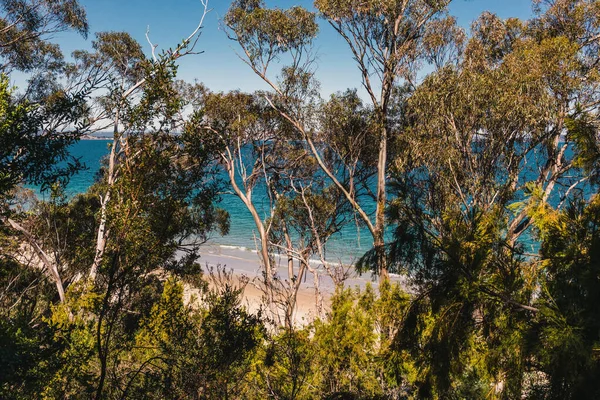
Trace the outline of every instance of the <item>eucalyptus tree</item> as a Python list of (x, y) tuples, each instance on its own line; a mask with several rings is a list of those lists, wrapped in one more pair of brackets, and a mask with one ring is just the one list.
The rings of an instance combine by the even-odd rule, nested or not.
[[(59, 272), (50, 262), (32, 234), (21, 223), (15, 204), (15, 191), (20, 184), (36, 184), (46, 189), (56, 181), (65, 181), (82, 166), (78, 160), (69, 155), (68, 147), (90, 129), (87, 103), (90, 89), (89, 85), (82, 85), (75, 89), (54, 82), (64, 71), (65, 64), (59, 47), (51, 41), (53, 33), (73, 30), (86, 37), (88, 29), (85, 13), (77, 1), (9, 1), (0, 3), (0, 95), (1, 99), (0, 154), (0, 216), (2, 223), (2, 241), (13, 241), (21, 237), (24, 246), (42, 260), (46, 273), (55, 284), (60, 298), (64, 300), (64, 291)], [(29, 74), (29, 81), (24, 93), (20, 93), (8, 83), (13, 71), (21, 71)], [(23, 256), (22, 251), (9, 246), (3, 249), (2, 264), (8, 260), (11, 267), (20, 264), (14, 257)], [(25, 262), (16, 274), (8, 273), (7, 277), (17, 278), (28, 269)], [(19, 294), (21, 299), (25, 292)]]
[[(209, 11), (207, 2), (201, 1), (203, 8), (199, 23), (192, 33), (173, 49), (170, 49), (160, 56), (156, 54), (156, 46), (152, 44), (152, 59), (147, 59), (140, 46), (129, 34), (122, 32), (106, 32), (97, 34), (93, 46), (93, 52), (79, 51), (74, 53), (75, 63), (69, 70), (71, 81), (76, 85), (91, 79), (99, 92), (96, 101), (95, 113), (92, 118), (97, 125), (104, 123), (113, 129), (113, 141), (108, 161), (107, 181), (109, 186), (101, 199), (101, 218), (96, 241), (96, 255), (88, 276), (93, 280), (104, 254), (108, 233), (106, 229), (106, 208), (111, 199), (111, 189), (118, 175), (117, 159), (126, 152), (126, 135), (123, 131), (135, 129), (134, 125), (123, 118), (124, 113), (136, 105), (144, 85), (156, 75), (172, 74), (175, 60), (179, 58), (193, 53), (199, 38), (204, 20)], [(157, 129), (176, 129), (175, 125), (157, 127)], [(171, 119), (170, 124), (176, 123)], [(151, 42), (147, 33), (149, 44)]]
[(111, 188), (115, 181), (117, 170), (117, 158), (123, 152), (122, 147), (125, 142), (125, 138), (120, 132), (122, 121), (122, 115), (127, 107), (131, 107), (133, 103), (132, 97), (140, 88), (139, 82), (144, 79), (143, 74), (149, 71), (149, 63), (146, 59), (141, 47), (130, 35), (124, 32), (107, 32), (96, 34), (96, 39), (92, 43), (93, 52), (83, 51), (77, 51), (73, 53), (75, 61), (69, 72), (71, 80), (75, 86), (82, 80), (93, 79), (96, 89), (102, 91), (95, 101), (96, 105), (94, 119), (97, 124), (107, 120), (107, 126), (113, 126), (113, 141), (109, 157), (108, 180), (108, 190), (101, 198), (101, 219), (98, 231), (96, 255), (89, 276), (93, 279), (104, 252), (107, 236), (105, 229), (106, 221), (106, 208), (111, 199)]
[(391, 113), (393, 94), (396, 81), (400, 78), (412, 80), (415, 73), (414, 65), (418, 60), (421, 41), (425, 35), (428, 24), (443, 12), (449, 1), (445, 0), (427, 1), (393, 1), (385, 4), (378, 1), (369, 2), (317, 0), (315, 5), (322, 15), (343, 39), (347, 42), (362, 77), (362, 84), (369, 96), (375, 116), (376, 132), (374, 142), (378, 144), (376, 171), (376, 208), (374, 221), (365, 218), (365, 222), (373, 237), (373, 245), (377, 254), (376, 272), (386, 276), (387, 272), (384, 235), (385, 225), (385, 209), (387, 202), (386, 194), (388, 143), (394, 127)]
[[(210, 140), (216, 143), (215, 149), (218, 153), (219, 162), (223, 162), (231, 190), (244, 204), (251, 214), (258, 233), (259, 253), (264, 269), (264, 275), (266, 286), (271, 286), (276, 269), (273, 258), (269, 251), (268, 236), (269, 227), (262, 210), (257, 208), (256, 201), (253, 197), (261, 182), (268, 178), (264, 161), (274, 149), (273, 142), (276, 127), (264, 111), (253, 95), (237, 92), (222, 94), (208, 94), (200, 111), (186, 128), (187, 141), (204, 143)], [(267, 216), (273, 204), (268, 204)]]
[(418, 386), (422, 396), (449, 395), (476, 397), (492, 391), (498, 397), (535, 396), (530, 390), (540, 370), (537, 357), (526, 351), (532, 324), (540, 318), (555, 327), (545, 316), (538, 300), (546, 297), (547, 263), (537, 252), (536, 238), (538, 224), (545, 225), (544, 209), (561, 209), (575, 199), (588, 196), (597, 166), (598, 133), (597, 126), (598, 70), (597, 40), (598, 16), (595, 4), (585, 1), (538, 2), (538, 14), (531, 21), (503, 20), (486, 12), (473, 24), (472, 34), (458, 63), (446, 65), (426, 78), (408, 101), (406, 141), (413, 152), (396, 157), (393, 169), (395, 196), (389, 211), (390, 218), (397, 223), (394, 242), (390, 246), (391, 259), (409, 272), (418, 294), (398, 338), (402, 348), (411, 350), (422, 373)]
[[(301, 134), (322, 171), (344, 195), (361, 221), (370, 231), (377, 256), (373, 271), (387, 277), (384, 243), (387, 169), (391, 130), (398, 129), (398, 119), (394, 117), (396, 84), (401, 77), (410, 82), (414, 76), (416, 63), (424, 55), (422, 42), (427, 32), (429, 23), (441, 17), (448, 1), (392, 1), (384, 4), (380, 2), (329, 1), (323, 0), (314, 3), (322, 16), (348, 44), (362, 77), (362, 84), (368, 94), (371, 105), (370, 128), (367, 154), (377, 154), (372, 166), (376, 189), (371, 194), (376, 203), (375, 216), (370, 214), (361, 195), (371, 191), (355, 192), (361, 185), (352, 180), (343, 180), (337, 170), (324, 159), (323, 150), (332, 136), (305, 114), (311, 110), (311, 103), (302, 99), (290, 84), (297, 85), (314, 79), (313, 66), (312, 42), (317, 33), (316, 15), (297, 6), (287, 10), (266, 9), (261, 1), (235, 1), (224, 19), (242, 50), (242, 57), (255, 73), (268, 83), (273, 91), (271, 103)], [(280, 57), (291, 64), (282, 69), (283, 83), (279, 85), (269, 74), (269, 66)], [(339, 154), (337, 166), (347, 169), (342, 175), (353, 177), (354, 159), (349, 160), (349, 165), (344, 164), (346, 154)]]
[(58, 68), (64, 64), (63, 55), (58, 45), (51, 42), (52, 36), (58, 33), (69, 31), (74, 31), (86, 37), (89, 29), (85, 10), (78, 1), (68, 0), (14, 0), (0, 2), (0, 58), (2, 59), (0, 69), (4, 74), (14, 70), (27, 71)]
[[(263, 98), (262, 93), (248, 94), (237, 92), (223, 93), (204, 93), (202, 104), (186, 126), (184, 137), (189, 149), (205, 149), (210, 146), (218, 164), (225, 172), (226, 190), (240, 199), (251, 215), (257, 232), (256, 242), (262, 269), (264, 287), (269, 307), (282, 306), (285, 326), (291, 327), (296, 306), (296, 299), (299, 288), (306, 275), (310, 272), (315, 276), (317, 296), (320, 296), (318, 287), (319, 271), (310, 265), (311, 257), (317, 255), (321, 260), (324, 272), (335, 278), (331, 263), (325, 260), (324, 244), (341, 226), (344, 213), (340, 212), (345, 201), (336, 194), (335, 188), (327, 188), (299, 135)], [(277, 252), (287, 258), (287, 278), (282, 280), (277, 271)]]
[[(66, 236), (64, 240), (84, 244), (76, 251), (67, 251), (63, 255), (70, 268), (80, 271), (81, 279), (73, 278), (64, 303), (53, 311), (51, 322), (58, 332), (57, 342), (64, 336), (70, 338), (69, 351), (77, 354), (83, 375), (73, 374), (69, 365), (59, 369), (56, 374), (70, 381), (89, 396), (96, 398), (116, 397), (139, 374), (149, 369), (151, 360), (142, 360), (141, 365), (126, 355), (135, 350), (131, 338), (159, 296), (162, 276), (177, 276), (197, 285), (201, 269), (197, 261), (199, 254), (199, 244), (204, 243), (212, 229), (227, 230), (225, 214), (215, 208), (216, 186), (209, 167), (211, 158), (208, 151), (191, 158), (182, 136), (176, 133), (182, 109), (185, 105), (174, 79), (176, 68), (174, 61), (167, 55), (156, 64), (146, 64), (144, 83), (135, 101), (120, 110), (116, 143), (121, 147), (109, 156), (97, 182), (89, 192), (74, 199), (67, 209), (59, 209), (55, 215), (59, 232)], [(72, 219), (88, 220), (91, 215), (93, 222), (85, 231), (70, 226)], [(63, 396), (65, 388), (59, 381), (51, 387), (54, 396)], [(98, 253), (97, 239), (100, 228), (103, 233), (102, 254)]]
[[(62, 87), (57, 84), (49, 85), (48, 80), (35, 78), (35, 73), (50, 74), (56, 78), (56, 73), (64, 72), (65, 63), (59, 46), (52, 42), (52, 35), (59, 32), (74, 31), (86, 37), (88, 32), (88, 25), (85, 12), (81, 5), (76, 1), (17, 0), (0, 2), (0, 51), (2, 82), (3, 125), (0, 134), (1, 147), (0, 154), (0, 195), (4, 195), (18, 183), (25, 182), (39, 184), (51, 183), (58, 178), (67, 176), (77, 168), (77, 162), (68, 156), (66, 148), (84, 132), (85, 106), (89, 88), (80, 87), (77, 91)], [(24, 96), (8, 85), (9, 78), (12, 71), (21, 71), (32, 74)], [(69, 161), (71, 168), (55, 168), (58, 161)]]
[[(299, 288), (309, 273), (313, 276), (316, 312), (316, 317), (321, 317), (325, 310), (320, 280), (324, 277), (332, 281), (336, 288), (343, 286), (349, 275), (347, 266), (340, 260), (336, 261), (329, 258), (326, 248), (328, 241), (347, 224), (350, 207), (344, 196), (333, 186), (322, 180), (315, 165), (309, 166), (302, 162), (297, 164), (297, 169), (303, 172), (294, 174), (283, 170), (285, 189), (279, 196), (271, 222), (273, 226), (270, 239), (271, 246), (288, 256), (288, 295), (286, 299), (286, 319), (291, 322), (295, 309)], [(293, 269), (296, 262), (298, 266), (297, 272)]]

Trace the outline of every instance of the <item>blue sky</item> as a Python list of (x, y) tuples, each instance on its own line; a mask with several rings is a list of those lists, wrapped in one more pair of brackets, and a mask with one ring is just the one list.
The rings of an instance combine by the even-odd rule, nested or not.
[[(201, 0), (79, 0), (86, 8), (91, 30), (91, 34), (87, 41), (73, 34), (68, 33), (56, 35), (55, 39), (67, 54), (78, 48), (89, 48), (94, 32), (105, 31), (127, 31), (142, 44), (149, 53), (150, 47), (144, 36), (148, 25), (150, 26), (151, 38), (161, 49), (175, 46), (195, 28), (202, 14)], [(203, 82), (213, 91), (223, 91), (235, 89), (250, 91), (265, 88), (263, 84), (236, 55), (237, 48), (235, 42), (230, 41), (220, 27), (220, 23), (230, 4), (230, 0), (210, 0), (209, 6), (212, 10), (205, 20), (205, 26), (197, 48), (205, 52), (200, 55), (193, 55), (180, 60), (179, 78), (187, 80), (197, 79)], [(322, 95), (327, 96), (331, 93), (360, 85), (360, 78), (346, 45), (327, 24), (321, 21), (321, 30), (315, 47), (318, 55), (317, 76), (321, 83)], [(497, 13), (501, 18), (513, 17), (528, 18), (531, 14), (531, 3), (527, 0), (453, 0), (449, 12), (456, 17), (460, 25), (467, 27), (482, 12), (487, 10)], [(312, 0), (286, 0), (278, 1), (266, 0), (267, 5), (285, 8), (295, 5), (299, 5), (312, 9)]]

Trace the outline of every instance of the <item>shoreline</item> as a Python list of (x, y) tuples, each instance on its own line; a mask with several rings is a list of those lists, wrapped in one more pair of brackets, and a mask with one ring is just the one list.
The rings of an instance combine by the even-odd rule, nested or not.
[[(232, 278), (236, 284), (245, 276), (249, 281), (245, 288), (242, 302), (250, 312), (256, 312), (264, 305), (263, 292), (258, 288), (258, 284), (263, 279), (257, 251), (248, 248), (225, 245), (210, 242), (200, 247), (200, 257), (199, 262), (206, 274), (209, 267), (216, 271), (217, 266), (221, 267), (232, 274)], [(319, 274), (319, 287), (322, 298), (322, 308), (321, 312), (317, 309), (314, 277), (310, 273), (306, 274), (298, 290), (294, 320), (299, 326), (306, 325), (318, 317), (323, 317), (329, 310), (331, 296), (335, 293), (335, 286), (332, 279), (327, 275), (323, 269), (317, 269), (323, 274)], [(349, 277), (344, 281), (344, 287), (354, 289), (359, 288), (363, 290), (369, 284), (377, 291), (379, 284), (378, 279), (370, 274), (357, 275), (352, 266), (348, 266)], [(276, 255), (277, 273), (283, 283), (287, 282), (287, 262), (280, 257)], [(397, 275), (391, 275), (392, 282), (397, 282), (406, 288), (406, 281), (404, 277)]]
[(85, 135), (79, 138), (80, 141), (112, 141), (113, 139), (109, 137), (99, 137), (87, 135)]
[[(223, 245), (215, 242), (210, 242), (200, 246), (200, 256), (199, 263), (203, 266), (207, 264), (212, 267), (219, 265), (233, 271), (234, 275), (244, 275), (251, 279), (261, 276), (261, 268), (259, 258), (257, 251), (246, 247), (240, 246)], [(345, 287), (360, 287), (362, 290), (369, 282), (374, 288), (378, 288), (378, 279), (369, 273), (358, 275), (354, 270), (353, 265), (345, 265), (349, 276), (344, 282)], [(322, 264), (317, 260), (312, 260), (311, 264), (321, 272), (319, 283), (321, 290), (327, 290), (333, 293), (335, 286), (332, 280), (325, 272), (322, 268), (317, 268)], [(281, 256), (276, 254), (275, 258), (277, 266), (277, 273), (282, 280), (287, 279), (287, 261)], [(314, 284), (311, 278), (305, 276), (300, 289), (314, 289)], [(391, 274), (391, 281), (403, 283), (404, 279), (399, 275)]]

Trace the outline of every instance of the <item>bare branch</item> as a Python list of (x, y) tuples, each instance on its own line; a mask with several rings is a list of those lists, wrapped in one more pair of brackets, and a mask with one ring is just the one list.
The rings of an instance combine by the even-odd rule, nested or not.
[(49, 257), (47, 255), (37, 242), (34, 236), (26, 229), (18, 223), (8, 217), (7, 221), (12, 228), (22, 233), (26, 238), (36, 253), (40, 260), (51, 274), (52, 277), (55, 282), (61, 303), (65, 303), (65, 295), (63, 283), (59, 273), (58, 269), (54, 263), (50, 261)]
[(154, 62), (158, 62), (159, 61), (157, 57), (155, 52), (158, 45), (157, 44), (153, 44), (149, 36), (150, 30), (150, 26), (148, 25), (145, 36), (147, 40), (147, 41), (151, 47), (152, 59), (153, 57)]

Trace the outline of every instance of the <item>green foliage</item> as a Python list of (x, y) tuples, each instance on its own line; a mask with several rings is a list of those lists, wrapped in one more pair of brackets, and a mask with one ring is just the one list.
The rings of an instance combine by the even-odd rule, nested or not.
[(365, 290), (339, 288), (331, 300), (331, 309), (326, 317), (300, 329), (285, 329), (270, 335), (256, 354), (247, 390), (244, 394), (245, 398), (305, 399), (318, 398), (370, 399), (377, 398), (411, 398), (412, 385), (416, 378), (416, 370), (407, 353), (398, 352), (394, 343), (395, 330), (406, 314), (411, 298), (397, 285), (385, 283), (377, 295), (369, 285)]
[[(366, 107), (354, 90), (338, 93), (320, 105), (313, 73), (303, 62), (318, 29), (314, 14), (302, 8), (268, 9), (258, 0), (235, 0), (224, 19), (255, 72), (268, 82), (275, 93), (210, 93), (205, 87), (177, 84), (175, 57), (167, 51), (157, 60), (147, 60), (140, 45), (126, 32), (97, 33), (92, 52), (75, 52), (75, 64), (65, 67), (59, 49), (43, 37), (69, 28), (86, 34), (85, 13), (76, 1), (19, 0), (0, 2), (0, 56), (6, 63), (2, 71), (43, 69), (43, 76), (33, 78), (26, 98), (18, 100), (6, 74), (0, 78), (0, 195), (3, 226), (0, 230), (0, 398), (55, 398), (279, 398), (587, 399), (600, 397), (600, 197), (597, 193), (599, 157), (597, 101), (600, 23), (598, 2), (582, 0), (535, 1), (536, 16), (531, 21), (505, 20), (486, 12), (473, 25), (470, 39), (444, 12), (447, 1), (316, 0), (317, 10), (350, 45), (373, 104)], [(388, 204), (386, 221), (380, 206), (372, 228), (375, 242), (391, 224), (393, 236), (382, 260), (381, 243), (360, 262), (359, 269), (377, 271), (387, 264), (405, 274), (402, 287), (383, 278), (377, 292), (369, 285), (364, 290), (337, 288), (325, 318), (296, 330), (287, 317), (286, 326), (266, 330), (267, 318), (242, 306), (243, 286), (208, 287), (197, 262), (200, 247), (214, 230), (228, 231), (227, 214), (214, 205), (222, 186), (214, 172), (220, 165), (229, 175), (231, 186), (251, 205), (252, 191), (264, 184), (273, 203), (264, 242), (302, 258), (298, 277), (291, 263), (290, 288), (298, 288), (311, 256), (361, 208), (351, 202), (365, 195)], [(111, 154), (90, 191), (68, 200), (60, 185), (80, 166), (65, 151), (90, 125), (89, 92), (96, 87), (107, 91), (94, 101), (115, 124)], [(15, 187), (23, 181), (51, 188), (51, 199), (24, 209), (15, 206)], [(396, 79), (413, 80), (415, 63), (424, 60), (437, 68), (416, 87), (396, 86)], [(266, 75), (270, 62), (290, 60), (275, 84)], [(64, 70), (70, 83), (82, 82), (77, 93), (64, 91), (55, 77)], [(372, 194), (372, 179), (378, 172), (383, 181)], [(55, 285), (66, 288), (66, 299), (59, 298)], [(290, 302), (286, 317), (292, 314), (296, 303)], [(526, 251), (534, 239), (540, 248)], [(187, 105), (194, 111), (186, 121)]]
[(600, 178), (600, 166), (598, 162), (600, 159), (600, 147), (597, 135), (597, 130), (591, 116), (579, 110), (574, 118), (567, 118), (566, 125), (569, 139), (573, 141), (576, 153), (574, 161), (574, 166), (583, 169), (591, 182), (597, 184)]
[[(67, 148), (78, 139), (84, 126), (79, 124), (85, 116), (85, 98), (83, 94), (70, 95), (63, 92), (54, 93), (42, 105), (14, 99), (14, 90), (10, 88), (8, 76), (2, 74), (0, 78), (0, 197), (5, 199), (9, 191), (21, 182), (39, 184), (44, 188), (59, 179), (66, 179), (81, 167), (80, 162), (68, 155)], [(60, 126), (70, 123), (76, 124), (76, 129), (69, 132), (61, 131)], [(56, 119), (61, 120), (61, 125), (55, 126)], [(62, 161), (64, 166), (55, 166)]]
[(67, 283), (74, 280), (78, 274), (85, 274), (94, 257), (94, 251), (89, 245), (94, 239), (94, 232), (97, 223), (96, 216), (100, 208), (100, 203), (94, 187), (87, 193), (77, 195), (71, 199), (66, 198), (63, 187), (59, 184), (54, 184), (51, 188), (49, 200), (45, 202), (35, 202), (32, 207), (33, 215), (28, 218), (28, 226), (32, 232), (47, 249), (52, 249), (52, 255), (57, 262), (60, 274)]
[(75, 0), (13, 0), (0, 3), (0, 11), (2, 15), (0, 19), (0, 56), (3, 64), (0, 68), (3, 72), (15, 69), (25, 71), (30, 71), (37, 68), (50, 69), (59, 67), (63, 64), (62, 54), (58, 46), (48, 41), (47, 38), (57, 33), (72, 30), (84, 36), (88, 33), (88, 24), (84, 8)]
[(297, 6), (286, 10), (264, 8), (262, 0), (235, 0), (232, 4), (224, 20), (227, 25), (234, 33), (238, 42), (246, 52), (251, 62), (266, 66), (274, 59), (288, 51), (297, 51), (311, 42), (318, 32), (318, 26), (315, 20), (315, 14)]
[(599, 290), (600, 242), (599, 228), (600, 220), (600, 197), (596, 194), (589, 202), (575, 201), (565, 210), (540, 227), (542, 240), (541, 257), (546, 277), (538, 303), (543, 311), (534, 325), (530, 339), (535, 352), (539, 358), (540, 368), (546, 375), (547, 381), (538, 384), (546, 393), (544, 398), (557, 399), (594, 398), (600, 394), (600, 387), (597, 378), (600, 368), (600, 359), (598, 352), (600, 341), (600, 315), (597, 307)]
[(315, 357), (315, 352), (310, 335), (309, 329), (295, 330), (286, 329), (268, 338), (259, 349), (253, 361), (253, 369), (250, 376), (250, 384), (245, 395), (249, 398), (259, 399), (266, 397), (271, 397), (275, 399), (300, 399), (311, 398), (314, 394), (313, 385), (316, 377), (313, 368)]
[(376, 133), (377, 121), (372, 110), (365, 106), (359, 97), (356, 90), (349, 90), (343, 93), (334, 94), (328, 101), (323, 104), (320, 115), (323, 128), (323, 142), (332, 150), (326, 149), (324, 153), (326, 159), (333, 163), (336, 159), (349, 160), (348, 164), (360, 162), (361, 167), (352, 173), (372, 174), (377, 162), (377, 143), (371, 139)]
[(372, 395), (376, 394), (377, 383), (376, 374), (373, 370), (373, 358), (376, 341), (374, 321), (369, 309), (374, 301), (374, 293), (370, 289), (359, 297), (350, 290), (341, 290), (333, 297), (331, 305), (331, 313), (326, 323), (317, 322), (315, 326), (315, 342), (318, 346), (318, 362), (322, 371), (322, 379), (320, 383), (325, 393), (357, 392)]
[[(58, 367), (57, 355), (62, 349), (61, 345), (53, 341), (53, 330), (40, 320), (40, 316), (49, 306), (53, 300), (48, 294), (51, 290), (51, 284), (45, 281), (40, 271), (33, 268), (28, 268), (2, 257), (0, 264), (0, 277), (2, 284), (2, 293), (0, 332), (0, 358), (2, 362), (0, 366), (0, 397), (8, 399), (25, 399), (35, 397), (43, 391), (45, 381), (50, 378), (52, 371)], [(37, 322), (38, 326), (32, 326), (29, 322), (33, 320)]]
[(251, 315), (240, 305), (242, 289), (235, 289), (227, 285), (222, 293), (210, 293), (207, 300), (209, 307), (203, 318), (202, 330), (199, 336), (204, 343), (203, 355), (202, 359), (206, 364), (205, 378), (208, 382), (204, 391), (214, 398), (223, 398), (234, 397), (239, 394), (244, 385), (242, 380), (249, 370), (249, 361), (252, 353), (260, 342), (263, 330), (260, 314), (256, 315)]
[(511, 252), (502, 241), (503, 226), (499, 222), (497, 214), (484, 215), (480, 214), (473, 215), (471, 220), (462, 220), (458, 215), (447, 213), (440, 236), (432, 238), (423, 227), (406, 226), (407, 222), (400, 222), (398, 232), (406, 243), (398, 242), (392, 254), (405, 261), (419, 291), (408, 310), (407, 315), (400, 323), (395, 340), (395, 350), (409, 353), (418, 372), (414, 384), (420, 397), (483, 398), (488, 391), (492, 391), (499, 381), (503, 381), (507, 393), (514, 389), (519, 392), (524, 359), (517, 350), (523, 342), (521, 329), (526, 328), (527, 317), (519, 302), (527, 302), (531, 293), (530, 280), (535, 277), (520, 269), (522, 261), (518, 253)]
[(142, 322), (136, 336), (128, 388), (133, 398), (164, 398), (236, 398), (242, 388), (252, 355), (261, 337), (262, 327), (259, 316), (249, 315), (240, 304), (240, 291), (226, 286), (221, 293), (212, 292), (204, 293), (202, 297), (206, 305), (199, 310), (185, 305), (183, 301), (183, 285), (173, 280), (168, 280), (165, 284), (161, 299), (154, 305), (151, 312)]
[(95, 332), (98, 327), (97, 323), (94, 319), (90, 319), (89, 315), (97, 312), (100, 307), (101, 297), (96, 293), (90, 292), (84, 283), (79, 283), (70, 287), (67, 293), (67, 302), (51, 307), (50, 313), (45, 322), (52, 328), (54, 335), (52, 342), (61, 346), (61, 350), (57, 355), (56, 365), (52, 374), (44, 384), (44, 388), (41, 394), (43, 398), (48, 398), (86, 396), (90, 397), (94, 392), (98, 366), (95, 355)]
[(331, 311), (323, 321), (316, 321), (314, 325), (315, 365), (316, 383), (323, 398), (394, 398), (401, 396), (409, 397), (416, 375), (415, 366), (408, 353), (403, 352), (395, 343), (397, 330), (404, 322), (410, 303), (410, 297), (396, 284), (392, 285), (387, 281), (380, 286), (378, 296), (369, 285), (363, 292), (347, 289), (339, 289), (331, 300)]

